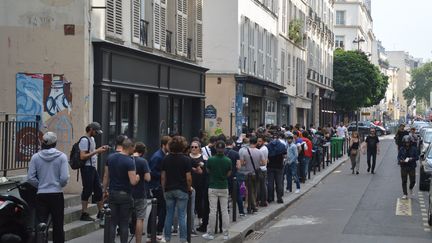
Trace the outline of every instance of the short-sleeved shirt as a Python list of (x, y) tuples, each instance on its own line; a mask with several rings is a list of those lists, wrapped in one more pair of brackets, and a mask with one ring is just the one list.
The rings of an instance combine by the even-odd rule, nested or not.
[(132, 186), (129, 179), (128, 172), (136, 170), (135, 163), (132, 157), (121, 153), (112, 153), (108, 158), (106, 163), (108, 167), (109, 171), (109, 188), (110, 192), (115, 191), (123, 191), (129, 193), (132, 191)]
[(226, 148), (224, 153), (226, 157), (227, 157), (231, 160), (231, 164), (232, 170), (231, 168), (232, 173), (230, 174), (234, 177), (235, 176), (237, 176), (237, 161), (240, 160), (240, 156), (238, 152), (231, 148)]
[[(239, 152), (240, 156), (240, 160), (245, 161), (246, 163), (244, 172), (248, 174), (255, 174), (255, 172), (254, 168), (252, 164), (251, 157), (252, 157), (255, 167), (255, 169), (259, 169), (261, 161), (265, 159), (262, 153), (259, 149), (255, 148), (253, 148), (243, 147)], [(251, 155), (249, 155), (248, 150), (249, 150)]]
[(186, 178), (186, 173), (190, 173), (192, 169), (190, 157), (183, 154), (168, 154), (162, 161), (162, 171), (165, 171), (165, 191), (179, 190), (183, 191), (187, 193), (188, 189)]
[(336, 130), (337, 132), (337, 136), (339, 137), (343, 137), (344, 139), (347, 131), (347, 130), (345, 126), (338, 126)]
[(232, 165), (231, 161), (227, 156), (223, 155), (218, 155), (218, 154), (208, 159), (207, 166), (209, 173), (209, 188), (216, 189), (228, 189), (228, 182), (227, 173), (232, 170), (231, 169)]
[[(79, 147), (80, 151), (90, 152), (90, 153), (96, 150), (96, 145), (95, 141), (93, 137), (89, 137), (85, 136), (80, 140)], [(96, 154), (94, 155), (86, 161), (85, 166), (90, 166), (97, 167), (97, 156)], [(90, 149), (88, 148), (89, 144), (88, 142), (90, 139)]]
[(365, 141), (367, 145), (367, 150), (371, 151), (375, 151), (377, 149), (377, 145), (379, 142), (379, 138), (376, 136), (367, 136), (366, 140)]
[(139, 183), (132, 188), (132, 195), (134, 199), (142, 199), (146, 198), (146, 185), (145, 187), (146, 182), (144, 181), (144, 177), (146, 173), (150, 173), (149, 165), (148, 164), (147, 160), (141, 157), (134, 157), (136, 172), (140, 177), (140, 179)]

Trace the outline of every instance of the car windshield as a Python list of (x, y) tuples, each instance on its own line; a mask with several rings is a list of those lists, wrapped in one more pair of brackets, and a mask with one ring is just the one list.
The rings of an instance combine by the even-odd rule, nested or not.
[(431, 143), (432, 139), (432, 131), (429, 131), (425, 133), (424, 138), (424, 142), (429, 143)]

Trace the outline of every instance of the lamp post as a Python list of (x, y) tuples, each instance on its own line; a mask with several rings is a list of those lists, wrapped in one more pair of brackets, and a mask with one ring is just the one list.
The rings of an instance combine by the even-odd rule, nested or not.
[[(360, 54), (361, 50), (360, 47), (360, 43), (365, 42), (365, 39), (362, 37), (359, 36), (357, 37), (353, 40), (353, 44), (357, 44), (357, 50)], [(356, 112), (356, 129), (357, 133), (359, 131), (358, 128), (358, 117), (359, 109), (357, 109)]]

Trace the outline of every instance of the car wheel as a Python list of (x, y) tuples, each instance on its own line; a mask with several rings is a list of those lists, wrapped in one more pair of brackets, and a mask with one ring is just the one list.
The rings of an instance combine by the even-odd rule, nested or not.
[(428, 216), (428, 222), (429, 226), (432, 226), (432, 208), (431, 210), (432, 205), (431, 207), (432, 202), (429, 201)]
[(430, 187), (430, 185), (427, 179), (427, 175), (424, 171), (424, 170), (423, 166), (420, 166), (420, 170), (419, 183), (419, 190), (422, 191), (429, 191)]

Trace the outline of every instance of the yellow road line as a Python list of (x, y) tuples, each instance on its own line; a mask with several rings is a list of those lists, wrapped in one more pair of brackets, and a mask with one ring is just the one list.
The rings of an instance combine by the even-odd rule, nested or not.
[(398, 198), (397, 200), (396, 211), (396, 215), (401, 216), (412, 216), (412, 208), (411, 199), (404, 199)]

